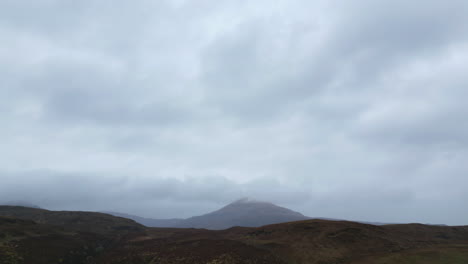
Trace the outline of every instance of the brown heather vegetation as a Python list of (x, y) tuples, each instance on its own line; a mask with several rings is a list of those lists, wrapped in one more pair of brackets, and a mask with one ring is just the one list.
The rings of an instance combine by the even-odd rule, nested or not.
[(418, 224), (377, 226), (344, 221), (309, 220), (271, 225), (257, 228), (237, 227), (217, 231), (201, 229), (146, 228), (130, 220), (98, 213), (76, 212), (57, 212), (19, 207), (0, 206), (0, 247), (0, 264), (45, 264), (64, 263), (109, 264), (114, 263), (137, 264), (177, 264), (181, 263), (232, 264), (240, 263), (253, 264), (267, 263), (276, 264), (331, 263), (368, 264), (372, 263), (381, 264), (405, 263), (424, 264), (468, 264), (468, 227), (431, 226)]

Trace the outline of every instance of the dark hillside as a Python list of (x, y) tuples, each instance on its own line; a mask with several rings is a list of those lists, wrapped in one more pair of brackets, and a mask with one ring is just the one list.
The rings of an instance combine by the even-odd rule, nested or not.
[(99, 234), (86, 232), (86, 233), (72, 231), (59, 227), (42, 224), (38, 224), (30, 220), (0, 217), (0, 264), (44, 264), (59, 263), (70, 264), (93, 263), (92, 260), (103, 251), (114, 244), (114, 236), (106, 236)]
[(257, 264), (261, 263), (282, 264), (422, 264), (468, 264), (468, 226), (451, 227), (447, 226), (433, 226), (417, 224), (380, 226), (344, 221), (308, 220), (269, 225), (261, 227), (235, 227), (223, 230), (211, 230), (187, 228), (144, 228), (130, 220), (99, 213), (75, 212), (59, 212), (17, 207), (1, 207), (1, 215), (15, 215), (23, 218), (0, 217), (0, 264), (111, 264), (115, 263), (128, 264), (237, 264), (246, 263)]
[[(449, 227), (414, 225), (379, 226), (343, 221), (307, 220), (265, 226), (257, 228), (237, 227), (219, 231), (199, 229), (165, 229), (159, 228), (149, 229), (148, 234), (118, 247), (107, 255), (102, 256), (108, 264), (118, 260), (122, 263), (164, 263), (266, 263), (292, 263), (296, 264), (325, 263), (373, 263), (372, 260), (383, 259), (385, 264), (396, 264), (407, 258), (409, 259), (418, 258), (420, 253), (426, 251), (443, 256), (460, 258), (468, 262), (468, 254), (463, 253), (468, 247), (468, 227)], [(385, 262), (389, 256), (396, 258), (389, 262)], [(408, 262), (416, 264), (425, 264), (425, 262)], [(443, 264), (447, 262), (430, 262)], [(273, 258), (265, 259), (268, 255)]]
[(143, 231), (144, 227), (132, 220), (124, 218), (112, 216), (104, 213), (67, 211), (52, 211), (27, 207), (13, 206), (0, 206), (0, 216), (11, 217), (21, 219), (31, 220), (37, 223), (64, 227), (68, 230), (90, 232), (104, 234), (116, 232), (128, 232)]

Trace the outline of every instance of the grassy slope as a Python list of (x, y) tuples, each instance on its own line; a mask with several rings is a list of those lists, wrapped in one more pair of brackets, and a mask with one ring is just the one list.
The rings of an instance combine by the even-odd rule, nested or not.
[(428, 248), (404, 251), (380, 256), (375, 256), (361, 259), (352, 264), (391, 264), (395, 263), (404, 264), (464, 264), (468, 263), (468, 245), (459, 245), (456, 244), (452, 245), (436, 246)]
[(426, 248), (435, 245), (446, 245), (454, 243), (466, 244), (468, 240), (468, 227), (444, 227), (416, 225), (377, 226), (341, 221), (309, 220), (305, 221), (286, 223), (253, 229), (244, 229), (234, 230), (226, 235), (233, 239), (240, 240), (250, 244), (265, 248), (280, 255), (289, 262), (308, 263), (347, 263), (369, 256), (378, 256), (391, 253), (401, 252), (417, 248)]
[(67, 264), (96, 263), (94, 259), (104, 251), (123, 240), (127, 240), (129, 236), (144, 234), (145, 228), (131, 220), (98, 213), (86, 212), (57, 212), (39, 209), (13, 206), (0, 206), (0, 264), (42, 264), (63, 263)]
[(132, 220), (124, 218), (112, 216), (104, 213), (88, 212), (62, 211), (52, 211), (40, 209), (16, 206), (0, 206), (0, 216), (9, 217), (34, 221), (38, 223), (43, 224), (65, 227), (69, 230), (105, 234), (119, 232), (127, 232), (142, 231), (146, 228)]
[(31, 263), (39, 264), (60, 263), (82, 263), (89, 256), (95, 255), (94, 249), (102, 245), (98, 244), (106, 240), (104, 237), (96, 234), (90, 234), (82, 235), (78, 233), (67, 231), (61, 228), (40, 224), (27, 220), (0, 217), (0, 264), (8, 264)]
[[(399, 263), (430, 264), (451, 264), (468, 263), (468, 227), (449, 227), (418, 225), (419, 224), (378, 226), (342, 221), (309, 220), (272, 225), (256, 228), (247, 228), (239, 227), (218, 231), (197, 229), (155, 228), (145, 229), (132, 221), (103, 214), (76, 212), (53, 212), (44, 210), (0, 207), (0, 214), (13, 214), (24, 219), (17, 219), (0, 217), (0, 264), (49, 264), (58, 263), (73, 264), (84, 263), (91, 264), (96, 263), (109, 264), (113, 263), (138, 264), (142, 263), (175, 264), (192, 264), (203, 263), (218, 264), (255, 263), (288, 264), (312, 263), (387, 264)], [(43, 224), (30, 221), (26, 217)]]
[[(424, 261), (424, 254), (430, 251), (441, 256), (429, 263), (446, 263), (444, 259), (464, 259), (464, 248), (459, 245), (468, 245), (468, 227), (438, 227), (418, 225), (384, 226), (376, 226), (340, 221), (308, 220), (267, 226), (258, 228), (243, 228), (239, 227), (221, 231), (213, 231), (197, 229), (150, 229), (147, 235), (126, 243), (123, 247), (115, 249), (111, 254), (104, 256), (109, 264), (118, 259), (122, 263), (152, 263), (205, 263), (218, 260), (222, 263), (245, 263), (249, 260), (255, 259), (256, 263), (383, 263), (389, 264), (400, 263), (405, 259), (411, 264), (419, 258)], [(133, 256), (145, 256), (148, 258), (130, 261), (127, 254), (130, 250)], [(226, 253), (231, 260), (222, 262), (218, 258)], [(272, 259), (264, 259), (270, 255), (276, 257)]]

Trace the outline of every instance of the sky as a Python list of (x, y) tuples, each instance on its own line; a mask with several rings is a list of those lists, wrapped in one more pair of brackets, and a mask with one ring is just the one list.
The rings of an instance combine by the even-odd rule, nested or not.
[(203, 214), (243, 197), (273, 202), (310, 216), (385, 222), (416, 222), (468, 226), (468, 103), (468, 1), (462, 0), (313, 0), (196, 0), (121, 1), (65, 0), (2, 0), (0, 6), (0, 202), (23, 201), (54, 210), (86, 210), (123, 212), (154, 218), (187, 217)]

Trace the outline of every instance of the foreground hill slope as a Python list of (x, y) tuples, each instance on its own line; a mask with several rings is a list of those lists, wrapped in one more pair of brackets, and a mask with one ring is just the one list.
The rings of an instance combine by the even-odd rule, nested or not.
[[(421, 264), (468, 263), (468, 227), (445, 227), (418, 225), (377, 226), (343, 221), (308, 220), (271, 225), (255, 228), (237, 227), (225, 230), (215, 231), (199, 229), (150, 229), (145, 237), (140, 237), (117, 247), (100, 259), (104, 263), (241, 263), (293, 263), (297, 264), (330, 263), (354, 264), (363, 263), (384, 263), (388, 264), (405, 263)], [(439, 256), (427, 263), (428, 256)], [(455, 262), (446, 262), (444, 258), (457, 260)]]
[(157, 263), (172, 264), (260, 264), (332, 264), (395, 264), (399, 263), (424, 264), (468, 264), (468, 226), (449, 227), (445, 226), (431, 226), (418, 224), (378, 226), (344, 221), (308, 220), (269, 225), (260, 227), (235, 227), (224, 230), (213, 230), (186, 228), (144, 228), (130, 220), (98, 213), (74, 212), (57, 212), (27, 208), (0, 207), (1, 214), (10, 216), (0, 216), (0, 264), (125, 264), (153, 264)]
[(37, 223), (63, 227), (68, 230), (89, 232), (105, 234), (114, 232), (115, 231), (142, 231), (146, 228), (132, 220), (125, 218), (112, 216), (104, 213), (68, 211), (52, 211), (41, 209), (17, 206), (0, 206), (0, 216), (15, 218), (20, 219), (31, 220)]
[(117, 243), (119, 239), (123, 238), (123, 234), (117, 232), (112, 234), (108, 233), (107, 235), (87, 232), (72, 231), (58, 226), (52, 226), (44, 224), (39, 224), (33, 221), (6, 217), (0, 217), (0, 264), (44, 264), (63, 263), (72, 264), (93, 263), (94, 258)]
[[(286, 223), (261, 227), (254, 230), (232, 231), (227, 235), (234, 239), (240, 239), (248, 243), (252, 243), (270, 250), (280, 255), (289, 263), (359, 263), (369, 256), (372, 261), (377, 257), (391, 255), (397, 253), (405, 254), (411, 250), (418, 249), (433, 249), (437, 252), (439, 246), (449, 247), (462, 245), (463, 250), (468, 250), (468, 227), (451, 227), (429, 226), (416, 224), (408, 225), (377, 226), (352, 222), (341, 221), (309, 220), (303, 221)], [(468, 261), (468, 253), (464, 259)], [(399, 262), (387, 262), (391, 263), (401, 263)]]

